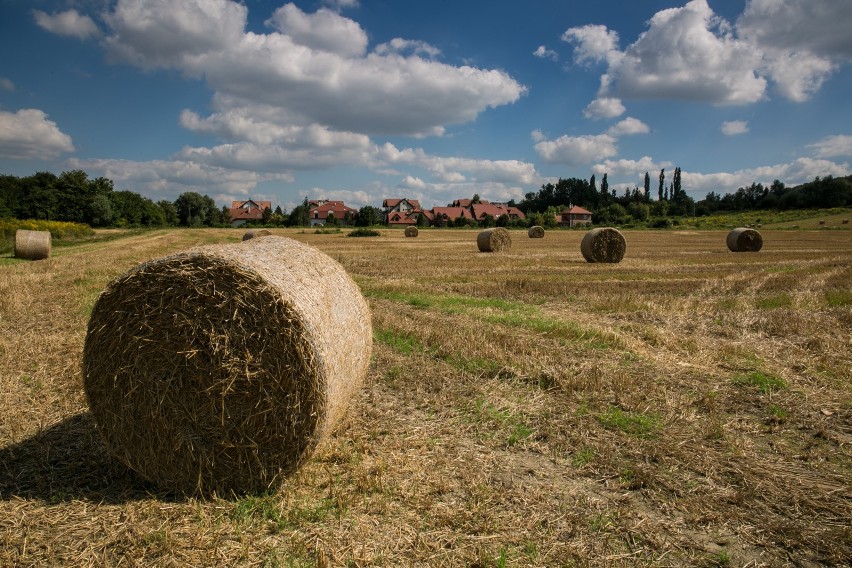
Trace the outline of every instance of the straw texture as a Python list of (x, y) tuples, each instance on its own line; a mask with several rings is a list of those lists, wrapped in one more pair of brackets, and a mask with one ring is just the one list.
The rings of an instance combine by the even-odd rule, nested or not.
[(726, 239), (728, 249), (733, 252), (757, 252), (762, 249), (763, 241), (761, 234), (756, 230), (749, 228), (736, 228), (729, 232)]
[(242, 238), (243, 241), (258, 237), (267, 236), (273, 235), (270, 231), (266, 229), (250, 229), (245, 232)]
[(49, 258), (52, 247), (52, 241), (50, 231), (37, 231), (20, 229), (15, 232), (14, 255), (17, 258), (31, 260), (40, 260)]
[(500, 252), (511, 248), (511, 235), (507, 229), (501, 227), (497, 227), (484, 230), (479, 233), (477, 237), (477, 245), (480, 252)]
[(623, 258), (626, 251), (626, 241), (618, 229), (607, 227), (593, 229), (587, 232), (584, 236), (581, 242), (581, 253), (587, 262), (610, 263), (619, 263)]
[(419, 235), (419, 231), (417, 227), (413, 226), (409, 226), (405, 229), (404, 233), (406, 237), (416, 237)]
[(529, 238), (543, 238), (545, 234), (544, 228), (540, 226), (533, 226), (529, 228), (528, 233)]
[(363, 381), (370, 359), (372, 343), (371, 316), (360, 290), (337, 262), (314, 248), (284, 237), (272, 236), (234, 244), (205, 246), (144, 263), (112, 281), (98, 298), (89, 323), (83, 358), (84, 387), (97, 427), (109, 450), (127, 465), (158, 485), (187, 493), (244, 493), (271, 490), (306, 461), (344, 413), (346, 405)]

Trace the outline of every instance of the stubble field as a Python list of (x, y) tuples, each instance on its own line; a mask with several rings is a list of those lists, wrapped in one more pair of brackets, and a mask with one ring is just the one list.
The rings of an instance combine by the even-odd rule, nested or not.
[(360, 286), (372, 309), (375, 348), (367, 380), (339, 428), (308, 464), (275, 494), (204, 499), (171, 495), (150, 485), (106, 455), (87, 410), (79, 369), (86, 325), (93, 302), (108, 281), (139, 262), (201, 244), (241, 240), (236, 230), (174, 230), (152, 232), (58, 248), (47, 262), (0, 262), (0, 566), (786, 566), (845, 565), (852, 555), (852, 231), (764, 231), (761, 253), (728, 253), (724, 231), (624, 231), (628, 254), (619, 265), (587, 264), (580, 254), (581, 231), (549, 231), (543, 239), (528, 239), (525, 231), (512, 231), (513, 248), (497, 255), (477, 252), (475, 230), (423, 230), (416, 239), (390, 229), (375, 239), (283, 229), (272, 231), (314, 245), (340, 262)]

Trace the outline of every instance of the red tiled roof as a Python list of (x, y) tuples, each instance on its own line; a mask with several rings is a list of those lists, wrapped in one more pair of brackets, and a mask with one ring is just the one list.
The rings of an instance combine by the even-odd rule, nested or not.
[(327, 201), (321, 205), (309, 208), (309, 214), (310, 218), (324, 220), (328, 218), (329, 213), (332, 213), (336, 219), (341, 220), (345, 218), (347, 212), (354, 214), (358, 213), (356, 209), (346, 206), (343, 201)]
[(397, 199), (391, 198), (393, 199), (383, 199), (383, 208), (391, 209), (399, 205), (402, 201), (406, 201), (415, 210), (420, 210), (420, 204), (418, 200), (414, 200), (406, 198), (401, 198)]
[(434, 207), (432, 211), (435, 217), (440, 216), (446, 216), (447, 219), (451, 220), (455, 220), (460, 217), (466, 219), (473, 219), (472, 215), (469, 209), (462, 207)]
[(561, 212), (562, 215), (571, 214), (575, 214), (590, 215), (593, 213), (581, 207), (575, 205)]
[[(458, 199), (453, 201), (451, 205), (453, 207), (469, 207), (473, 204), (471, 199)], [(489, 204), (489, 201), (485, 200), (480, 200), (479, 203), (484, 204)]]
[(415, 225), (417, 221), (417, 216), (419, 212), (412, 211), (410, 212), (393, 212), (388, 215), (388, 225)]
[(516, 217), (522, 219), (526, 218), (525, 217), (524, 213), (516, 207), (508, 207), (501, 205), (496, 205), (488, 203), (481, 203), (471, 205), (472, 212), (475, 219), (482, 220), (486, 215), (490, 215), (495, 218), (505, 215), (509, 215), (511, 217)]
[(255, 201), (250, 199), (243, 201), (232, 201), (230, 211), (231, 221), (242, 220), (248, 221), (255, 220), (261, 220), (263, 216), (263, 211), (267, 208), (271, 209), (271, 201)]

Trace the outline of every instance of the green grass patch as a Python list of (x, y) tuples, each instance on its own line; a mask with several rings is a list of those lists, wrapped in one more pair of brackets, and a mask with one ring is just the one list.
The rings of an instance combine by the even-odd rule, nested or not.
[(831, 307), (841, 307), (852, 306), (852, 291), (848, 290), (829, 290), (825, 292), (825, 300), (827, 305)]
[(754, 371), (747, 374), (739, 374), (734, 376), (732, 380), (733, 384), (746, 387), (757, 387), (762, 393), (766, 394), (786, 388), (787, 384), (784, 380), (778, 377), (758, 371)]
[(397, 351), (410, 356), (412, 353), (425, 351), (425, 346), (415, 337), (409, 334), (389, 329), (374, 329), (373, 335), (375, 340), (385, 344)]
[(656, 416), (635, 412), (627, 412), (615, 407), (611, 407), (606, 411), (596, 416), (598, 422), (606, 428), (614, 430), (619, 430), (630, 435), (642, 438), (649, 438), (655, 436), (661, 428), (661, 424)]
[(506, 447), (512, 447), (524, 441), (535, 434), (535, 430), (524, 422), (519, 416), (507, 409), (503, 409), (479, 397), (474, 402), (471, 412), (471, 416), (474, 422), (486, 427), (489, 433), (488, 437), (492, 437), (498, 432), (504, 437)]
[(588, 447), (584, 447), (572, 454), (571, 461), (574, 467), (581, 469), (592, 461), (596, 454), (594, 448)]
[(792, 304), (792, 298), (789, 294), (784, 293), (759, 299), (755, 302), (758, 309), (775, 309), (785, 307), (790, 307)]

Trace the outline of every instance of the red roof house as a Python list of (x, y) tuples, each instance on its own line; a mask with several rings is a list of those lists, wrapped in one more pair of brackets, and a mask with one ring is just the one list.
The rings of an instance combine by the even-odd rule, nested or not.
[(592, 212), (589, 211), (581, 207), (574, 205), (563, 211), (557, 216), (557, 221), (561, 227), (573, 227), (582, 225), (591, 224), (592, 220)]
[(347, 212), (350, 218), (354, 217), (357, 213), (356, 209), (346, 206), (343, 201), (317, 200), (320, 204), (309, 207), (309, 220), (310, 226), (320, 225), (324, 225), (327, 221), (330, 214), (334, 216), (338, 224), (347, 224)]
[(250, 199), (245, 201), (232, 201), (230, 212), (231, 222), (233, 226), (239, 226), (251, 221), (260, 221), (263, 217), (263, 211), (267, 208), (271, 209), (271, 201), (255, 201)]
[(510, 219), (525, 219), (524, 213), (516, 207), (492, 204), (486, 202), (484, 203), (471, 204), (470, 208), (474, 219), (480, 221), (484, 219), (486, 215), (490, 215), (495, 219), (507, 214)]

